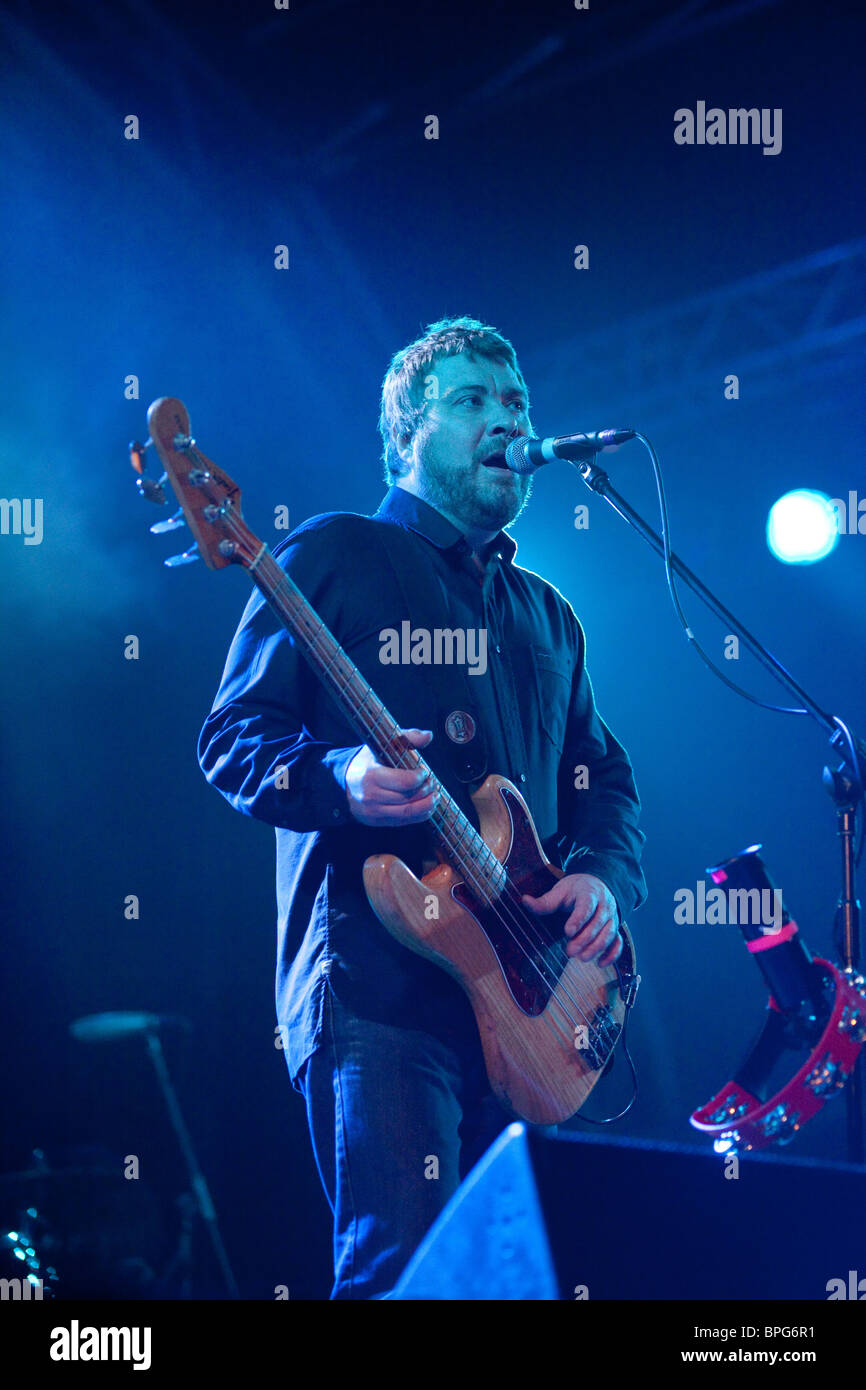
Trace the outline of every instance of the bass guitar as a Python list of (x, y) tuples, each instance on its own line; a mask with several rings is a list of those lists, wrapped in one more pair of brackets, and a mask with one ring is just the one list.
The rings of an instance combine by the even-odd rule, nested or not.
[[(481, 828), (477, 831), (403, 734), (383, 703), (270, 551), (242, 520), (238, 485), (201, 453), (192, 437), (187, 410), (177, 398), (159, 398), (148, 409), (149, 435), (166, 472), (159, 482), (139, 478), (139, 489), (152, 500), (165, 502), (163, 482), (170, 481), (204, 562), (213, 570), (242, 565), (357, 734), (386, 766), (425, 770), (440, 794), (431, 816), (440, 861), (421, 878), (392, 853), (372, 856), (364, 863), (363, 880), (369, 903), (382, 924), (400, 943), (451, 973), (468, 995), (477, 1022), (490, 1084), (500, 1102), (517, 1116), (533, 1124), (560, 1124), (579, 1110), (611, 1060), (639, 985), (632, 940), (624, 924), (619, 927), (625, 945), (616, 964), (603, 967), (566, 956), (563, 928), (567, 911), (537, 916), (521, 902), (521, 894), (542, 895), (564, 871), (546, 859), (529, 810), (519, 790), (506, 777), (491, 773), (471, 796)], [(143, 475), (145, 446), (133, 445), (133, 465)]]

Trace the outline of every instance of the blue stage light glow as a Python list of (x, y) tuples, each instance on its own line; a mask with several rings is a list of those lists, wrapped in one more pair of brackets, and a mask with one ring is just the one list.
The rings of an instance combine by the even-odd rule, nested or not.
[(767, 524), (767, 543), (772, 553), (781, 561), (788, 564), (812, 564), (824, 558), (835, 548), (839, 537), (835, 511), (829, 498), (820, 492), (806, 489), (797, 489), (785, 494), (776, 501), (770, 511)]

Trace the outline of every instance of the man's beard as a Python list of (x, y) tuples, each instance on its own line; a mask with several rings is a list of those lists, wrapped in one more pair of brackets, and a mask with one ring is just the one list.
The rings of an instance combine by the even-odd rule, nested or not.
[(507, 486), (496, 479), (497, 470), (479, 465), (479, 471), (455, 472), (443, 467), (433, 460), (426, 460), (420, 479), (422, 499), (437, 509), (446, 511), (468, 529), (487, 531), (498, 531), (518, 518), (526, 506), (532, 491), (532, 475), (514, 475), (517, 485)]

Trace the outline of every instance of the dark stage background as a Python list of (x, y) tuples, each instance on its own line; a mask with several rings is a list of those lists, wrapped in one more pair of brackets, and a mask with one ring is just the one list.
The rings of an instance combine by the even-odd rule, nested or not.
[[(27, 1168), (35, 1145), (57, 1164), (96, 1150), (113, 1163), (137, 1154), (170, 1245), (184, 1172), (142, 1045), (87, 1048), (70, 1040), (70, 1021), (101, 1009), (143, 1009), (189, 1017), (194, 1035), (167, 1042), (167, 1056), (245, 1297), (326, 1297), (330, 1232), (298, 1098), (273, 1039), (273, 831), (237, 815), (202, 780), (194, 747), (249, 587), (244, 575), (161, 565), (187, 541), (147, 534), (158, 513), (137, 498), (125, 446), (146, 434), (146, 406), (164, 393), (185, 400), (200, 447), (242, 483), (248, 522), (274, 544), (274, 508), (288, 505), (292, 526), (325, 509), (374, 511), (384, 491), (376, 429), (379, 386), (391, 354), (444, 314), (474, 314), (512, 338), (531, 391), (539, 435), (626, 424), (648, 433), (662, 456), (675, 549), (827, 708), (864, 730), (866, 536), (846, 535), (822, 564), (785, 567), (766, 548), (767, 509), (794, 486), (864, 497), (862, 368), (864, 269), (862, 15), (856, 5), (591, 3), (358, 5), (339, 0), (197, 7), (141, 0), (58, 6), (7, 1), (0, 22), (4, 95), (0, 139), (2, 301), (0, 460), (3, 496), (45, 499), (42, 544), (0, 536), (4, 622), (4, 1127), (0, 1171)], [(833, 808), (820, 783), (826, 740), (813, 722), (766, 712), (734, 696), (686, 649), (656, 556), (563, 464), (543, 470), (516, 532), (519, 562), (557, 584), (584, 623), (597, 705), (632, 757), (643, 802), (649, 901), (633, 922), (644, 983), (630, 1033), (642, 1090), (617, 1133), (637, 1139), (693, 1141), (687, 1115), (729, 1077), (759, 1023), (765, 995), (736, 928), (674, 925), (673, 892), (702, 878), (705, 866), (757, 840), (813, 950), (829, 952), (838, 876)], [(676, 145), (674, 110), (707, 106), (783, 109), (783, 147)], [(647, 456), (632, 444), (609, 460), (615, 483), (658, 526)], [(797, 1157), (844, 1158), (844, 1102), (836, 1101), (795, 1142)], [(700, 641), (721, 661), (723, 630), (690, 595), (682, 600)], [(763, 699), (790, 703), (745, 653), (730, 674)], [(574, 529), (575, 505), (590, 504), (589, 530)], [(274, 247), (289, 247), (289, 269), (274, 269)], [(140, 638), (139, 660), (123, 657), (128, 634)], [(739, 400), (723, 395), (729, 373), (740, 376)], [(574, 269), (576, 245), (589, 247), (589, 269)], [(128, 894), (140, 898), (139, 920), (123, 916)], [(139, 117), (139, 139), (123, 138), (128, 115)], [(429, 114), (441, 122), (437, 141), (423, 135)]]

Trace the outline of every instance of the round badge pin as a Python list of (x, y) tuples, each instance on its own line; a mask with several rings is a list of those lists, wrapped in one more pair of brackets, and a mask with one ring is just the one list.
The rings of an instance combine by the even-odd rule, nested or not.
[(468, 742), (475, 736), (476, 726), (474, 719), (467, 711), (455, 710), (448, 715), (445, 721), (445, 731), (450, 740), (458, 744), (464, 744)]

